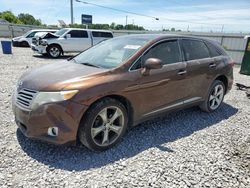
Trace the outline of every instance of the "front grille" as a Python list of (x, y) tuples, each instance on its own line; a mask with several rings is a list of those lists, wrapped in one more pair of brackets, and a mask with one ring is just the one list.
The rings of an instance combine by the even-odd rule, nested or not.
[(29, 109), (30, 109), (32, 102), (32, 101), (37, 93), (38, 92), (33, 90), (27, 89), (21, 89), (17, 94), (16, 99), (16, 103), (22, 107)]

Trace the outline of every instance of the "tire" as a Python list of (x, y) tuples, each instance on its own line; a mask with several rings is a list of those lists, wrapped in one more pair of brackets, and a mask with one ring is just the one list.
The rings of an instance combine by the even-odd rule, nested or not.
[(60, 57), (61, 53), (62, 55), (62, 50), (60, 46), (58, 45), (50, 45), (49, 47), (48, 45), (47, 51), (48, 55), (53, 58), (57, 58)]
[(104, 99), (94, 104), (86, 113), (80, 124), (78, 132), (78, 137), (81, 143), (90, 149), (94, 151), (102, 151), (106, 150), (110, 148), (119, 142), (126, 131), (128, 124), (128, 115), (126, 109), (122, 103), (112, 98), (104, 98)]
[(205, 111), (206, 112), (212, 112), (218, 109), (221, 105), (223, 101), (225, 93), (225, 86), (223, 82), (219, 80), (215, 80), (210, 87), (208, 94), (204, 102), (199, 106), (201, 110)]

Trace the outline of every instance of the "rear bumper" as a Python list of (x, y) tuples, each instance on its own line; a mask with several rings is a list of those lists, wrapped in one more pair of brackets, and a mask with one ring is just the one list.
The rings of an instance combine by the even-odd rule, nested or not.
[[(66, 101), (58, 103), (52, 103), (43, 105), (39, 107), (35, 110), (30, 111), (24, 110), (16, 105), (14, 101), (12, 106), (15, 117), (16, 124), (20, 129), (23, 134), (27, 137), (40, 140), (51, 143), (60, 145), (62, 144), (75, 143), (77, 136), (78, 127), (81, 119), (82, 114), (87, 110), (87, 106), (78, 104), (74, 102)], [(48, 134), (48, 129), (52, 127), (58, 127), (58, 132), (57, 136), (52, 136)]]

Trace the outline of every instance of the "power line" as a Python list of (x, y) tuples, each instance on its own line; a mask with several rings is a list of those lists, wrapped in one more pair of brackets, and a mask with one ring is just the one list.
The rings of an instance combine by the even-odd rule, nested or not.
[(108, 9), (120, 12), (129, 13), (127, 14), (132, 14), (140, 16), (152, 18), (156, 20), (159, 20), (159, 18), (151, 16), (145, 14), (137, 13), (133, 12), (120, 9), (118, 9), (114, 8), (101, 5), (97, 4), (84, 1), (78, 0), (76, 0), (74, 1), (82, 3), (92, 5), (99, 7)]
[(204, 25), (223, 25), (221, 24), (204, 23), (200, 22), (192, 21), (182, 20), (172, 19), (164, 17), (156, 17), (144, 14), (134, 12), (120, 9), (110, 7), (101, 5), (99, 4), (87, 2), (88, 1), (75, 0), (75, 1), (80, 3), (87, 4), (103, 8), (108, 9), (115, 11), (120, 12), (131, 14), (145, 17), (152, 18), (156, 20), (165, 20), (173, 22), (188, 23)]

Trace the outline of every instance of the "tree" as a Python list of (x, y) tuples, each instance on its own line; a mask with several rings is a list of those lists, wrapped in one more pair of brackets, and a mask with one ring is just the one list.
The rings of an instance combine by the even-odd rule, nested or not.
[(174, 32), (175, 30), (175, 28), (171, 28), (171, 31)]
[(116, 24), (113, 22), (112, 22), (110, 26), (111, 29), (115, 29)]
[(11, 11), (2, 11), (4, 12), (0, 12), (0, 18), (1, 18), (11, 23), (19, 24), (23, 24), (22, 23)]
[(120, 24), (119, 24), (115, 26), (115, 30), (120, 30), (124, 29), (124, 26)]
[(35, 19), (32, 15), (25, 13), (27, 14), (22, 13), (18, 15), (18, 19), (24, 24), (31, 25), (42, 25), (41, 20), (39, 19)]

